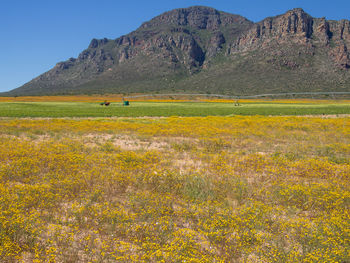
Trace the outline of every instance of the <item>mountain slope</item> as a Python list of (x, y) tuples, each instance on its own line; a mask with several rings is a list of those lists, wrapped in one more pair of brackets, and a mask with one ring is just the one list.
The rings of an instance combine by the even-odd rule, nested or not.
[(314, 18), (300, 9), (293, 9), (282, 15), (267, 18), (260, 22), (254, 23), (241, 16), (226, 13), (207, 7), (196, 6), (188, 8), (172, 10), (143, 23), (137, 30), (114, 40), (106, 39), (93, 39), (88, 47), (79, 56), (57, 64), (54, 68), (17, 89), (10, 91), (7, 95), (41, 95), (70, 94), (156, 92), (200, 92), (234, 94), (238, 95), (271, 92), (324, 91), (350, 91), (350, 57), (348, 49), (350, 45), (350, 24), (348, 20), (328, 21), (323, 18)]

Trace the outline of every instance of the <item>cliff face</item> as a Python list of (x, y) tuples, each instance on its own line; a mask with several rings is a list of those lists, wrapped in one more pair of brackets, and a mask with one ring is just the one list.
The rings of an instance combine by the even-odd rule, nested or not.
[(290, 11), (282, 15), (270, 18), (267, 18), (260, 22), (255, 24), (251, 29), (241, 35), (232, 45), (230, 49), (230, 53), (259, 49), (263, 50), (271, 46), (279, 45), (281, 50), (284, 45), (296, 44), (305, 49), (305, 53), (314, 55), (317, 49), (325, 49), (330, 59), (338, 66), (345, 69), (350, 67), (349, 53), (347, 48), (350, 44), (349, 37), (349, 21), (345, 20), (337, 21), (328, 21), (323, 18), (313, 18), (302, 10), (298, 8)]
[[(333, 83), (332, 89), (347, 89), (347, 84), (350, 79), (350, 57), (348, 47), (350, 47), (350, 24), (349, 20), (329, 21), (323, 18), (314, 18), (300, 9), (293, 9), (282, 15), (267, 18), (260, 22), (254, 23), (238, 15), (230, 14), (206, 7), (191, 7), (189, 8), (172, 10), (142, 24), (136, 31), (113, 40), (107, 39), (93, 39), (88, 47), (79, 56), (57, 64), (54, 68), (10, 93), (22, 95), (80, 93), (100, 93), (111, 92), (115, 93), (136, 92), (185, 91), (215, 92), (220, 91), (233, 94), (257, 92), (255, 85), (259, 84), (261, 91), (266, 91), (265, 87), (272, 86), (277, 90), (282, 81), (293, 81), (295, 76), (299, 75), (294, 88), (298, 85), (304, 89), (320, 90), (320, 87), (316, 87), (319, 76), (327, 78), (326, 84)], [(239, 83), (239, 87), (231, 83)], [(276, 74), (281, 76), (280, 81)], [(312, 85), (314, 78), (316, 84)]]

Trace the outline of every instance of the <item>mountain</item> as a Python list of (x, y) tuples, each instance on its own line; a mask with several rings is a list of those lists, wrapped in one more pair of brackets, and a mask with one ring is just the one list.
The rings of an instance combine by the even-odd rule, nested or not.
[(53, 68), (22, 86), (7, 93), (6, 95), (39, 95), (129, 93), (195, 92), (243, 95), (270, 92), (341, 91), (350, 91), (350, 24), (349, 20), (334, 21), (323, 18), (314, 18), (299, 8), (291, 10), (281, 15), (266, 18), (256, 24), (241, 16), (222, 12), (208, 7), (196, 6), (187, 8), (176, 9), (162, 14), (143, 24), (135, 31), (115, 39), (93, 39), (87, 49), (80, 53), (78, 57), (59, 63)]

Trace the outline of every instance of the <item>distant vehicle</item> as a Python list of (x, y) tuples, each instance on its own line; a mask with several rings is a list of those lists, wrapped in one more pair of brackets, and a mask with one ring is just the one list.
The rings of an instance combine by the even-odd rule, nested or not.
[(110, 102), (105, 101), (99, 104), (102, 106), (105, 105), (105, 106), (109, 106), (110, 104)]

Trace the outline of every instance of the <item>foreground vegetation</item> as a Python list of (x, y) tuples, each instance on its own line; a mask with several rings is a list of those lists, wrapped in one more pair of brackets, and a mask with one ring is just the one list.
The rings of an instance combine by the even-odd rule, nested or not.
[(350, 262), (350, 122), (349, 118), (235, 116), (231, 117), (196, 117), (93, 119), (0, 119), (0, 262), (239, 262)]
[(271, 101), (241, 101), (237, 107), (234, 101), (219, 102), (211, 101), (194, 102), (184, 101), (132, 101), (130, 106), (123, 106), (121, 100), (111, 103), (108, 107), (102, 106), (97, 102), (86, 102), (84, 97), (84, 102), (60, 101), (62, 102), (52, 101), (37, 101), (33, 102), (13, 101), (0, 102), (0, 117), (121, 117), (164, 116), (217, 116), (240, 115), (314, 115), (337, 114), (350, 114), (350, 103), (347, 101), (323, 101), (321, 104), (311, 100), (307, 101), (279, 101), (275, 102)]

